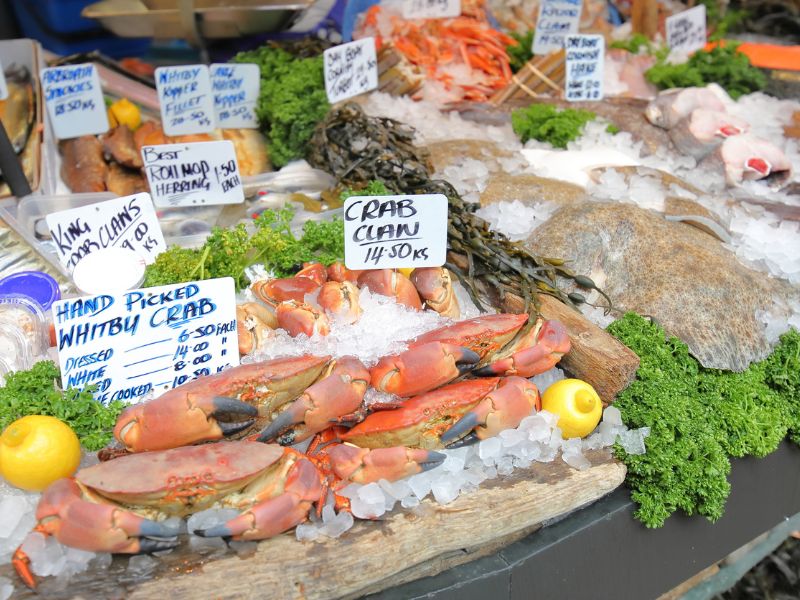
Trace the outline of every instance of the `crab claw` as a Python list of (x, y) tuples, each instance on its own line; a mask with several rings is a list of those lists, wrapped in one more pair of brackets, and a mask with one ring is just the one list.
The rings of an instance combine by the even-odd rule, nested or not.
[(276, 309), (278, 325), (289, 333), (292, 337), (296, 337), (302, 333), (310, 337), (316, 332), (325, 337), (330, 331), (330, 325), (328, 319), (323, 312), (308, 304), (292, 300), (288, 300), (279, 304)]
[(283, 445), (289, 445), (302, 441), (331, 426), (331, 421), (355, 411), (361, 406), (369, 381), (369, 372), (359, 360), (353, 357), (343, 357), (337, 361), (330, 374), (310, 387), (275, 418), (260, 434), (257, 439), (261, 442), (268, 442), (276, 440)]
[(346, 268), (344, 264), (336, 262), (330, 265), (327, 269), (328, 280), (340, 282), (347, 281), (355, 283), (357, 282), (358, 278), (364, 271), (360, 270), (351, 270)]
[(403, 274), (392, 269), (366, 270), (358, 277), (358, 287), (367, 287), (372, 293), (395, 298), (398, 303), (417, 310), (422, 309), (420, 297), (413, 283)]
[[(54, 536), (60, 543), (79, 549), (95, 552), (126, 553), (131, 554), (154, 552), (173, 548), (179, 544), (175, 538), (180, 529), (144, 518), (115, 506), (95, 503), (84, 499), (82, 488), (74, 479), (66, 478), (56, 481), (45, 490), (37, 508), (36, 517), (39, 523), (34, 532)], [(36, 581), (30, 570), (30, 561), (21, 547), (15, 552), (13, 561), (15, 569), (29, 587), (35, 587)]]
[[(242, 432), (254, 425), (261, 425), (276, 408), (294, 399), (319, 378), (329, 363), (330, 357), (302, 356), (241, 365), (213, 375), (202, 377), (175, 388), (152, 400), (129, 407), (120, 415), (114, 429), (115, 438), (131, 452), (167, 449), (199, 442), (216, 440)], [(224, 415), (224, 419), (219, 422), (216, 417)], [(241, 420), (232, 421), (237, 415)]]
[(439, 436), (499, 385), (499, 377), (467, 380), (450, 384), (433, 391), (408, 399), (398, 409), (375, 412), (367, 416), (365, 420), (346, 431), (339, 433), (339, 439), (366, 448), (378, 448), (396, 446), (405, 446), (430, 449), (443, 447)]
[(240, 354), (245, 355), (260, 347), (263, 343), (265, 338), (264, 333), (266, 329), (274, 329), (278, 326), (276, 314), (270, 309), (258, 302), (248, 302), (236, 306), (237, 330)]
[(309, 277), (292, 277), (257, 281), (251, 285), (251, 290), (256, 297), (271, 306), (276, 308), (281, 302), (292, 300), (300, 303), (304, 302), (307, 294), (310, 294), (318, 290), (321, 284)]
[(202, 530), (194, 530), (195, 534), (205, 537), (222, 537), (237, 540), (257, 540), (264, 539), (280, 534), (305, 521), (313, 503), (321, 501), (325, 490), (321, 474), (311, 461), (288, 448), (286, 451), (294, 455), (294, 459), (287, 461), (288, 468), (284, 485), (280, 491), (269, 489), (259, 501), (249, 509), (225, 523)]
[(393, 481), (438, 467), (445, 459), (446, 455), (430, 450), (408, 448), (403, 446), (373, 449), (360, 448), (349, 444), (333, 444), (325, 450), (329, 460), (330, 468), (343, 484), (350, 482), (365, 484), (383, 479)]
[(328, 278), (326, 267), (320, 263), (314, 262), (305, 262), (301, 270), (296, 273), (295, 277), (302, 277), (309, 278), (320, 286), (326, 282)]
[(334, 281), (329, 281), (322, 286), (317, 300), (320, 306), (340, 318), (347, 323), (353, 323), (357, 321), (361, 313), (359, 301), (359, 292), (355, 284), (349, 281), (338, 282)]
[(456, 319), (460, 317), (460, 308), (454, 290), (451, 275), (447, 269), (440, 267), (429, 267), (425, 268), (418, 268), (413, 271), (410, 279), (419, 294), (429, 308), (444, 316)]
[(475, 370), (474, 374), (480, 376), (509, 375), (517, 375), (523, 377), (530, 377), (547, 371), (557, 364), (564, 354), (568, 352), (571, 346), (570, 340), (565, 327), (560, 321), (554, 320), (544, 321), (540, 319), (528, 332), (520, 337), (518, 341), (503, 349), (499, 356), (488, 365)]
[(540, 410), (541, 406), (540, 396), (535, 385), (522, 377), (513, 376), (502, 380), (498, 388), (487, 395), (478, 404), (447, 430), (441, 434), (441, 441), (449, 447), (457, 447), (467, 445), (496, 435), (505, 429), (516, 428), (522, 420), (534, 410)]
[(378, 390), (403, 397), (409, 397), (426, 392), (448, 383), (472, 370), (480, 359), (479, 355), (467, 348), (447, 343), (432, 342), (414, 346), (408, 350), (397, 355), (382, 358), (370, 371), (372, 387)]

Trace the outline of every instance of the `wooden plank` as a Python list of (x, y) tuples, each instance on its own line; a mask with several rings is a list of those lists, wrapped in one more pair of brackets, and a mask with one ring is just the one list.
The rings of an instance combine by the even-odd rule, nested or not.
[[(398, 510), (380, 522), (361, 522), (339, 539), (312, 543), (297, 543), (293, 532), (259, 543), (253, 554), (242, 559), (229, 551), (210, 559), (202, 559), (186, 545), (158, 559), (158, 566), (145, 582), (126, 572), (127, 557), (117, 557), (108, 569), (97, 569), (78, 575), (65, 590), (52, 577), (41, 582), (39, 598), (116, 598), (172, 600), (201, 597), (294, 599), (353, 598), (436, 573), (493, 552), (534, 530), (548, 520), (563, 516), (608, 494), (624, 481), (625, 467), (611, 458), (607, 450), (586, 453), (593, 466), (585, 471), (574, 470), (558, 459), (552, 463), (537, 463), (526, 469), (517, 469), (512, 475), (485, 482), (480, 488), (443, 507), (426, 499), (415, 511)], [(0, 567), (0, 575), (11, 576), (17, 585), (15, 598), (36, 598), (34, 594), (24, 589), (7, 566)]]
[[(548, 319), (556, 319), (562, 322), (567, 329), (572, 345), (570, 352), (563, 357), (559, 366), (575, 377), (588, 382), (593, 386), (605, 403), (611, 403), (619, 392), (626, 388), (634, 378), (639, 365), (639, 359), (636, 354), (615, 338), (587, 319), (579, 312), (550, 296), (542, 294), (540, 298), (542, 315)], [(523, 307), (523, 299), (507, 293), (503, 309), (509, 312), (520, 312)]]

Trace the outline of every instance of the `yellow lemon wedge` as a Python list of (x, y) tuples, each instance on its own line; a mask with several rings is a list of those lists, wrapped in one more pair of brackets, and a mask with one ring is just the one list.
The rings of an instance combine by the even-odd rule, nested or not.
[(545, 390), (542, 396), (542, 409), (557, 415), (559, 419), (557, 425), (562, 429), (562, 436), (566, 439), (578, 437), (582, 438), (590, 434), (598, 424), (602, 415), (602, 401), (592, 386), (584, 381), (577, 379), (564, 379), (553, 384)]
[(29, 491), (41, 491), (58, 479), (72, 475), (79, 466), (81, 454), (80, 442), (72, 429), (60, 420), (49, 416), (34, 415), (24, 417), (10, 424), (0, 436), (0, 472), (10, 484)]
[(110, 114), (119, 125), (125, 125), (134, 132), (141, 124), (141, 114), (139, 108), (125, 97), (113, 103), (108, 110)]
[(412, 271), (413, 273), (414, 268), (398, 268), (397, 270), (407, 277), (410, 278)]

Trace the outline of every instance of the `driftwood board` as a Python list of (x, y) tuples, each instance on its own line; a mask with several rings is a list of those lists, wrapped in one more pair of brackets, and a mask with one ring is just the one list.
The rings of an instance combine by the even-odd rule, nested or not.
[(60, 589), (54, 577), (41, 581), (39, 597), (25, 589), (8, 566), (0, 567), (0, 575), (11, 577), (17, 586), (13, 598), (115, 598), (173, 600), (205, 597), (293, 599), (354, 598), (436, 573), (494, 552), (541, 527), (544, 522), (565, 515), (610, 493), (624, 481), (626, 467), (611, 458), (607, 450), (586, 453), (593, 466), (583, 472), (572, 469), (558, 458), (552, 463), (539, 463), (483, 483), (480, 488), (443, 507), (426, 499), (414, 512), (398, 509), (384, 520), (376, 522), (360, 521), (339, 539), (308, 543), (297, 542), (293, 532), (252, 545), (238, 555), (224, 546), (203, 557), (186, 545), (158, 558), (152, 574), (136, 579), (127, 570), (128, 557), (116, 557), (110, 568), (94, 568), (75, 577), (66, 589)]

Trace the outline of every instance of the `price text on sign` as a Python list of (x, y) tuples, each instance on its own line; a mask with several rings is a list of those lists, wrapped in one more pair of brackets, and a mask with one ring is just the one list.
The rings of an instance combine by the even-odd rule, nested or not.
[(446, 258), (447, 216), (448, 206), (446, 197), (440, 194), (396, 196), (356, 196), (346, 199), (344, 206), (345, 263), (348, 269), (431, 267), (444, 265)]
[(329, 102), (334, 103), (366, 92), (378, 88), (378, 70), (374, 38), (370, 37), (353, 42), (335, 46), (324, 51), (324, 75), (326, 91)]
[(0, 100), (5, 100), (8, 96), (8, 90), (6, 81), (3, 67), (0, 61)]
[(94, 251), (110, 247), (120, 247), (135, 251), (149, 264), (154, 262), (155, 258), (166, 246), (150, 195), (145, 192), (63, 211), (48, 214), (45, 219), (61, 262), (70, 272), (82, 258)]
[(190, 65), (175, 67), (160, 67), (156, 69), (155, 76), (164, 132), (168, 135), (180, 135), (206, 133), (211, 132), (215, 127), (214, 110), (208, 66), (202, 65)]
[(667, 44), (671, 50), (680, 50), (688, 52), (692, 52), (704, 47), (706, 43), (706, 7), (702, 3), (697, 6), (666, 18), (666, 28)]
[(227, 140), (222, 141), (144, 146), (141, 151), (146, 175), (155, 205), (159, 207), (169, 207), (211, 204), (229, 204), (244, 202), (244, 195), (233, 143)]
[(408, 19), (439, 18), (459, 17), (461, 13), (461, 0), (404, 0), (403, 7), (403, 18)]
[(569, 101), (591, 101), (603, 99), (604, 53), (605, 39), (600, 35), (571, 35), (565, 37), (566, 65), (565, 97)]
[(260, 93), (260, 70), (258, 65), (252, 64), (212, 64), (210, 68), (210, 74), (214, 105), (217, 124), (220, 128), (258, 128), (258, 122), (255, 112), (255, 107)]
[(537, 24), (534, 35), (533, 51), (534, 55), (543, 55), (562, 49), (564, 44), (564, 37), (569, 34), (577, 33), (579, 26), (582, 4), (582, 0), (541, 0)]
[(80, 388), (90, 385), (98, 386), (94, 398), (104, 403), (116, 400), (134, 401), (152, 392), (156, 396), (171, 388), (198, 377), (218, 372), (238, 362), (238, 342), (236, 328), (234, 283), (232, 277), (128, 291), (122, 294), (90, 296), (59, 301), (52, 305), (59, 359), (64, 385)]
[(108, 132), (109, 124), (98, 73), (94, 65), (90, 64), (54, 67), (42, 69), (40, 75), (44, 99), (57, 139), (69, 139), (87, 135), (93, 135)]

